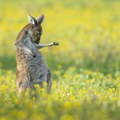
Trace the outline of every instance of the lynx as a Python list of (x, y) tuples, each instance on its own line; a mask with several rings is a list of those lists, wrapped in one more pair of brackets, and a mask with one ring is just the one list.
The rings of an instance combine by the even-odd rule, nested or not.
[(47, 46), (55, 46), (60, 44), (58, 42), (54, 42), (47, 44), (40, 44), (40, 40), (42, 32), (42, 29), (41, 24), (44, 18), (44, 15), (42, 15), (37, 19), (29, 15), (28, 17), (29, 21), (29, 25), (28, 23), (19, 33), (17, 37), (15, 45), (16, 47), (16, 82), (18, 94), (19, 93), (24, 95), (27, 88), (33, 89), (35, 88), (34, 86), (35, 84), (39, 84), (40, 87), (43, 87), (43, 82), (45, 82), (47, 83), (47, 87), (46, 88), (48, 93), (50, 93), (51, 88), (52, 84), (51, 73), (46, 64), (41, 53), (38, 49), (40, 49)]

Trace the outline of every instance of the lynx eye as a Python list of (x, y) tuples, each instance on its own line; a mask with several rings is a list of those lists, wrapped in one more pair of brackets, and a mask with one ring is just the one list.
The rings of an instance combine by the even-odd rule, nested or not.
[(41, 33), (39, 31), (35, 31), (35, 35), (39, 35)]

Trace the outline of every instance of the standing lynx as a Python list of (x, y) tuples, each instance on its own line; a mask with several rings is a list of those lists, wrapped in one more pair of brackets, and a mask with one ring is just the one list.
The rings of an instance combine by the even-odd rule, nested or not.
[(28, 16), (29, 21), (30, 23), (25, 26), (20, 32), (17, 37), (15, 45), (16, 45), (16, 61), (17, 65), (16, 72), (16, 82), (18, 93), (23, 94), (24, 94), (27, 88), (29, 88), (34, 89), (34, 85), (37, 84), (38, 84), (42, 87), (43, 86), (42, 84), (43, 82), (47, 82), (47, 92), (50, 92), (51, 86), (52, 86), (51, 73), (49, 69), (47, 67), (40, 51), (37, 50), (47, 46), (54, 46), (60, 44), (56, 42), (54, 42), (47, 44), (39, 44), (42, 31), (42, 29), (41, 24), (44, 18), (44, 17), (42, 14), (37, 20), (31, 16)]

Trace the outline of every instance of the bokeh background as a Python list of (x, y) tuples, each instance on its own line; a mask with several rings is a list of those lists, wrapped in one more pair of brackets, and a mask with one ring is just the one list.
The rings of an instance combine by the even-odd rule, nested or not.
[(106, 74), (110, 73), (115, 74), (119, 74), (120, 66), (120, 33), (120, 16), (119, 12), (120, 2), (119, 0), (91, 0), (93, 1), (85, 0), (62, 0), (58, 1), (52, 0), (36, 0), (32, 1), (24, 0), (25, 1), (17, 0), (0, 0), (0, 25), (1, 29), (0, 30), (0, 67), (3, 69), (11, 69), (15, 70), (15, 48), (14, 44), (18, 33), (22, 28), (22, 27), (28, 23), (27, 14), (34, 16), (36, 18), (42, 14), (46, 15), (43, 24), (42, 22), (43, 29), (43, 33), (41, 43), (46, 43), (54, 41), (58, 41), (60, 43), (60, 47), (46, 48), (42, 50), (44, 56), (48, 63), (51, 68), (58, 67), (56, 66), (61, 65), (65, 70), (70, 66), (74, 66), (80, 69), (90, 69), (96, 71), (100, 71)]
[[(120, 120), (120, 0), (0, 0), (0, 120), (71, 120)], [(15, 58), (15, 51), (16, 49), (14, 44), (17, 36), (19, 32), (28, 22), (27, 15), (31, 15), (36, 18), (42, 14), (46, 15), (42, 24), (43, 30), (42, 38), (41, 39), (41, 43), (47, 43), (51, 42), (56, 41), (60, 43), (60, 45), (56, 47), (50, 47), (41, 49), (42, 52), (48, 66), (51, 70), (53, 75), (53, 84), (52, 91), (50, 95), (45, 94), (45, 89), (41, 89), (36, 85), (37, 98), (29, 96), (29, 94), (26, 94), (25, 98), (19, 99), (16, 91), (15, 76), (16, 65)]]

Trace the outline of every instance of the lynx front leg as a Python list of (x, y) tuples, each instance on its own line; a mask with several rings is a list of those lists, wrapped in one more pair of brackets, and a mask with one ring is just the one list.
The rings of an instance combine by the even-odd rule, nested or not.
[(52, 84), (52, 80), (51, 79), (52, 75), (49, 69), (48, 68), (47, 79), (47, 93), (50, 93), (51, 91)]
[(60, 44), (57, 42), (51, 42), (53, 43), (45, 44), (36, 44), (34, 43), (35, 46), (39, 49), (43, 48), (44, 47), (52, 46), (56, 46)]

